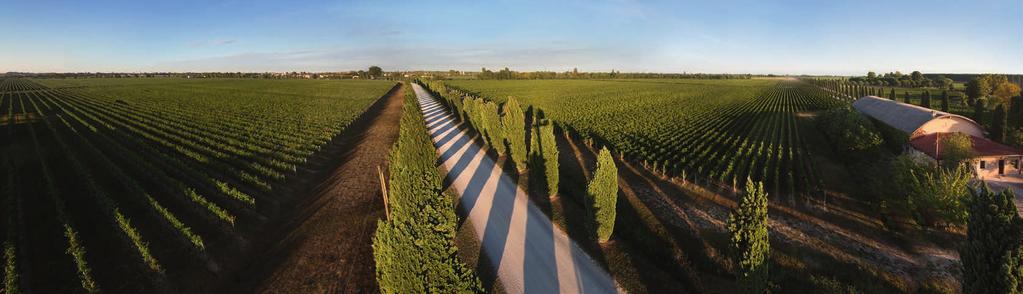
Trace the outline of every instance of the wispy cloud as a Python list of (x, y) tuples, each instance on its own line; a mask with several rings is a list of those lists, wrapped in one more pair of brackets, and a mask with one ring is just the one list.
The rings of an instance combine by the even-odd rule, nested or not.
[(234, 39), (216, 39), (214, 40), (194, 41), (187, 43), (188, 47), (193, 48), (213, 47), (233, 44), (238, 41)]

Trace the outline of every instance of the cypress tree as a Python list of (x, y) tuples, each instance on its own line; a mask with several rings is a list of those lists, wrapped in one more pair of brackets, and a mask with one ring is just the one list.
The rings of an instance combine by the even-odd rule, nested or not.
[(983, 124), (984, 115), (985, 107), (986, 102), (985, 99), (979, 99), (974, 102), (974, 119), (977, 123), (982, 124)]
[(892, 88), (890, 94), (890, 96), (888, 98), (892, 100), (897, 100), (897, 98), (895, 88)]
[(904, 96), (904, 103), (909, 104), (911, 104), (911, 97), (909, 92), (907, 91), (905, 91)]
[[(489, 144), (496, 150), (498, 154), (505, 154), (505, 133), (500, 114), (498, 110), (498, 105), (493, 102), (483, 102), (481, 111), (482, 125), (482, 129)], [(483, 99), (476, 99), (481, 101)]]
[(747, 178), (745, 191), (740, 195), (738, 206), (730, 215), (727, 222), (730, 236), (730, 248), (729, 252), (736, 268), (736, 278), (742, 293), (765, 293), (768, 287), (769, 277), (769, 265), (770, 249), (768, 229), (768, 206), (767, 195), (762, 182), (755, 182)]
[(593, 216), (596, 234), (598, 241), (605, 242), (609, 240), (614, 228), (616, 216), (616, 210), (618, 187), (618, 172), (612, 156), (605, 146), (599, 153), (597, 160), (597, 166), (592, 179), (587, 188), (590, 204), (590, 214)]
[(949, 104), (950, 104), (948, 92), (947, 90), (944, 90), (942, 94), (941, 109), (941, 111), (946, 112), (950, 111), (949, 110)]
[(1010, 188), (996, 194), (988, 189), (987, 185), (978, 188), (969, 189), (973, 199), (969, 203), (969, 216), (967, 222), (967, 240), (960, 249), (960, 254), (963, 276), (962, 287), (963, 293), (1018, 293), (1022, 290), (1019, 285), (1021, 278), (1019, 267), (1020, 263), (1021, 243), (1019, 236), (1020, 218), (1013, 202), (1014, 194)]
[(534, 142), (537, 142), (534, 148), (538, 150), (535, 151), (543, 163), (543, 170), (546, 181), (546, 186), (549, 196), (553, 196), (558, 193), (559, 183), (559, 161), (558, 163), (559, 152), (557, 148), (553, 124), (549, 121), (544, 119), (538, 121), (533, 133)]
[(929, 108), (931, 107), (930, 98), (931, 98), (929, 90), (923, 93), (921, 99), (921, 106), (924, 107)]
[(994, 140), (998, 142), (1005, 142), (1006, 131), (1008, 115), (1007, 110), (1004, 104), (999, 104), (995, 109), (993, 115), (993, 119), (990, 130), (991, 135)]
[(505, 132), (505, 137), (508, 142), (510, 156), (519, 170), (526, 169), (527, 154), (525, 121), (525, 115), (517, 100), (510, 96), (508, 100), (504, 105), (504, 114), (502, 117), (502, 122)]

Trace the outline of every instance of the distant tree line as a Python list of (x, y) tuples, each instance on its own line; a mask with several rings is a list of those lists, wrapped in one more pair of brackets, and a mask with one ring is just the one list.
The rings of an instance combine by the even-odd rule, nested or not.
[(62, 73), (7, 73), (3, 76), (13, 76), (43, 78), (158, 78), (162, 77), (185, 78), (241, 78), (264, 79), (378, 79), (399, 80), (404, 77), (405, 72), (385, 72), (378, 66), (371, 66), (366, 70), (343, 71), (333, 72), (312, 72), (302, 71), (280, 72), (154, 72), (134, 73), (112, 72), (84, 72)]
[(754, 76), (750, 74), (716, 74), (694, 73), (624, 73), (612, 69), (610, 72), (580, 72), (576, 67), (571, 71), (558, 72), (550, 71), (533, 71), (523, 72), (513, 71), (506, 67), (495, 72), (484, 67), (478, 73), (474, 73), (476, 79), (487, 80), (518, 79), (629, 79), (652, 78), (685, 79), (749, 79)]

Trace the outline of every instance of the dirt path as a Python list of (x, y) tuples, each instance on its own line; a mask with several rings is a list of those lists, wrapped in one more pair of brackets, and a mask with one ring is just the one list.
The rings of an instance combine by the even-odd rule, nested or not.
[(483, 253), (495, 268), (506, 293), (614, 293), (620, 291), (614, 279), (559, 228), (555, 227), (547, 217), (529, 198), (513, 177), (503, 172), (503, 159), (495, 159), (488, 155), (486, 149), (473, 140), (470, 132), (459, 128), (453, 117), (424, 90), (417, 85), (413, 85), (423, 111), (441, 163), (447, 171), (446, 180), (459, 193), (459, 201), (479, 239)]
[(223, 290), (251, 292), (296, 293), (370, 293), (378, 291), (375, 279), (375, 269), (372, 255), (371, 240), (377, 220), (384, 217), (377, 166), (386, 171), (389, 150), (397, 138), (405, 86), (391, 90), (328, 146), (319, 162), (313, 162), (313, 175), (305, 182), (296, 184), (295, 206), (285, 210), (284, 219), (269, 236), (274, 236), (266, 251), (251, 258), (251, 265), (236, 277), (236, 283)]

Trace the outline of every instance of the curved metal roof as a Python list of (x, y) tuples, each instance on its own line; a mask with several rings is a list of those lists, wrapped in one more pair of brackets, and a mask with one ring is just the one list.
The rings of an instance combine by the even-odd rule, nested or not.
[(864, 96), (853, 102), (852, 106), (860, 112), (908, 134), (912, 134), (923, 125), (932, 120), (942, 118), (960, 118), (977, 126), (977, 123), (966, 117), (923, 107), (874, 96)]

